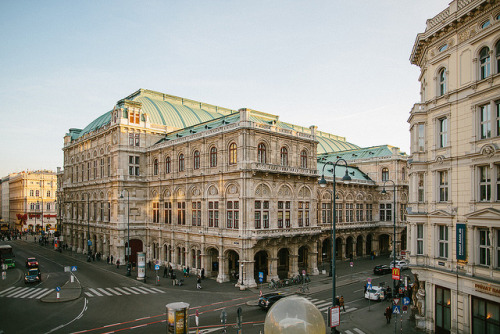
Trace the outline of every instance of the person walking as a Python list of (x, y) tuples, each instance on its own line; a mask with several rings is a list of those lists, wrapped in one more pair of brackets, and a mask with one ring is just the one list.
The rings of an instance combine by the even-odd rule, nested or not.
[(113, 255), (111, 255), (110, 260), (111, 262), (109, 263), (113, 264)]
[(116, 262), (117, 268), (118, 270), (120, 265), (120, 261), (118, 258)]
[(392, 314), (392, 310), (390, 306), (388, 306), (385, 310), (384, 315), (386, 318), (386, 323), (389, 324), (391, 319)]
[(205, 270), (203, 267), (201, 270), (201, 279), (204, 279), (205, 277)]
[(166, 278), (168, 273), (168, 267), (166, 266), (165, 265), (163, 273), (163, 277)]
[(342, 295), (339, 300), (339, 305), (343, 310), (345, 313), (344, 298)]
[(202, 277), (198, 276), (197, 281), (197, 289), (201, 289), (202, 288), (201, 285), (201, 278)]

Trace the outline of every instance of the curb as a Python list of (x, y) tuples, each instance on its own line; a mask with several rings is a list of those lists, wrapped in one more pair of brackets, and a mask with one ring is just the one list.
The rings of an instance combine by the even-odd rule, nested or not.
[(81, 297), (82, 289), (80, 283), (67, 281), (62, 287), (59, 293), (64, 296), (58, 299), (56, 290), (39, 300), (46, 303), (52, 303), (72, 301), (77, 299)]

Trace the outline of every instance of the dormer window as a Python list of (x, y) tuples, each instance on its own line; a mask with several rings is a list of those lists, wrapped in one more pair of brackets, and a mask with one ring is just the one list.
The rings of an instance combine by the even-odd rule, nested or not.
[(134, 124), (140, 124), (140, 112), (129, 111), (129, 123)]

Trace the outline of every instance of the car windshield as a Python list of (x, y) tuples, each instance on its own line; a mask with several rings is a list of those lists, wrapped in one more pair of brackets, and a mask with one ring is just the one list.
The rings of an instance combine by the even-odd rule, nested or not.
[(368, 291), (368, 292), (373, 293), (377, 293), (378, 291), (379, 290), (371, 289), (369, 290)]
[(29, 273), (27, 274), (32, 275), (38, 275), (38, 270), (34, 269), (36, 270), (29, 270)]
[(11, 263), (14, 261), (11, 259), (7, 259), (6, 258), (5, 263)]

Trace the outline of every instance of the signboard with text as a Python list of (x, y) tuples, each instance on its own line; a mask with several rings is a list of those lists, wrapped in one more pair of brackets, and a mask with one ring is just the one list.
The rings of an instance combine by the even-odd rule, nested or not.
[(395, 280), (400, 280), (400, 269), (395, 267), (395, 268), (392, 269), (392, 279)]
[(336, 306), (334, 307), (330, 307), (329, 310), (330, 327), (336, 327), (340, 325), (340, 306)]
[(464, 261), (467, 259), (466, 254), (466, 224), (457, 223), (456, 226), (456, 243), (457, 247), (456, 252), (456, 259), (459, 260)]

